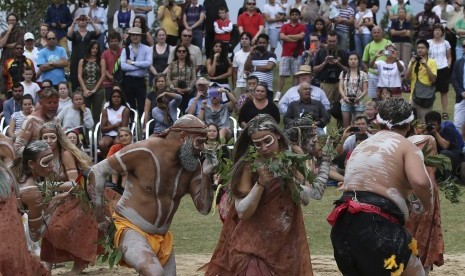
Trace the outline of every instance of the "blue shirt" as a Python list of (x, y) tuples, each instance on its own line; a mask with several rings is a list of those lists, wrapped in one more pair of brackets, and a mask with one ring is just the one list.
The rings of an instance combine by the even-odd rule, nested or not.
[[(47, 47), (39, 51), (38, 59), (37, 62), (38, 66), (46, 64), (48, 62), (56, 62), (63, 58), (68, 60), (68, 58), (65, 49), (59, 46), (55, 46), (55, 47), (52, 51)], [(65, 81), (65, 72), (64, 68), (55, 68), (48, 71), (42, 72), (42, 80), (49, 79), (52, 81), (53, 85), (58, 85), (60, 82)]]
[[(130, 0), (127, 2), (129, 2), (128, 4), (133, 7), (152, 7), (151, 2), (148, 0)], [(147, 12), (143, 12), (135, 11), (136, 15), (141, 15), (146, 18), (148, 11)]]
[[(65, 4), (61, 3), (58, 7), (54, 4), (53, 4), (48, 7), (44, 21), (46, 23), (50, 26), (50, 30), (55, 31), (57, 39), (62, 39), (60, 38), (66, 37), (66, 33), (68, 28), (71, 24), (73, 20), (69, 8)], [(66, 28), (61, 28), (58, 24), (66, 24)], [(53, 23), (57, 24), (57, 27), (51, 27)]]
[(21, 105), (15, 102), (14, 98), (10, 98), (3, 103), (3, 112), (5, 120), (5, 126), (9, 125), (10, 119), (11, 119), (11, 115), (15, 112), (20, 111), (22, 110)]
[[(164, 118), (164, 111), (157, 107), (155, 107), (152, 111), (152, 116), (154, 120), (154, 133), (158, 134), (163, 132), (163, 131), (171, 126), (171, 125), (166, 124)], [(176, 94), (175, 98), (170, 101), (168, 105), (168, 109), (169, 115), (172, 121), (172, 123), (176, 121), (177, 119), (177, 109), (179, 106), (182, 100), (182, 96), (178, 94)]]
[(152, 47), (150, 47), (141, 43), (139, 44), (139, 48), (137, 54), (134, 51), (132, 43), (129, 46), (130, 55), (130, 59), (135, 63), (131, 64), (126, 63), (127, 57), (126, 52), (126, 48), (123, 48), (121, 55), (121, 67), (124, 72), (126, 76), (139, 77), (145, 77), (147, 74), (149, 69), (152, 64), (152, 58), (153, 52)]
[(465, 62), (464, 64), (463, 77), (463, 87), (465, 87)]

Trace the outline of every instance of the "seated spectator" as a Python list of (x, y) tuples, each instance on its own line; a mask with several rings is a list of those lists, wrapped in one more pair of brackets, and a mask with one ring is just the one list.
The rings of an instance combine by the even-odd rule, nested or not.
[(385, 87), (381, 89), (381, 92), (379, 102), (380, 102), (392, 97), (392, 92), (391, 88), (387, 87)]
[(302, 82), (299, 87), (300, 100), (292, 102), (289, 105), (286, 113), (284, 117), (284, 124), (287, 125), (293, 121), (297, 119), (301, 118), (309, 114), (311, 115), (314, 123), (317, 127), (317, 132), (319, 136), (324, 134), (323, 128), (329, 123), (330, 119), (329, 115), (322, 103), (316, 100), (312, 100), (311, 96), (312, 90), (310, 83), (306, 82)]
[(143, 127), (145, 130), (146, 123), (151, 119), (153, 119), (152, 115), (152, 111), (156, 106), (156, 99), (161, 93), (169, 91), (168, 90), (166, 83), (166, 76), (164, 75), (157, 75), (154, 81), (153, 89), (147, 95), (145, 101), (144, 110)]
[(3, 102), (3, 115), (5, 119), (5, 125), (9, 125), (10, 120), (11, 116), (14, 112), (21, 111), (22, 109), (21, 105), (21, 101), (23, 94), (23, 87), (21, 83), (14, 83), (12, 87), (13, 91), (12, 92), (12, 97), (9, 99)]
[(84, 151), (83, 145), (79, 136), (79, 132), (76, 130), (69, 130), (71, 131), (67, 131), (66, 134), (67, 139), (79, 149), (83, 151)]
[(11, 116), (10, 123), (9, 121), (8, 136), (10, 137), (14, 137), (21, 129), (23, 123), (27, 116), (28, 116), (32, 113), (34, 104), (32, 96), (28, 94), (22, 96), (21, 100), (21, 104), (22, 110), (14, 112)]
[(117, 129), (121, 127), (129, 127), (129, 122), (130, 112), (125, 100), (124, 95), (120, 87), (116, 85), (113, 88), (110, 99), (109, 105), (103, 109), (102, 114), (101, 127), (102, 137), (99, 142), (99, 148), (105, 157), (109, 149), (114, 143), (118, 143), (119, 141), (117, 137)]
[[(214, 124), (220, 127), (219, 135), (221, 140), (228, 141), (231, 137), (232, 131), (231, 133), (229, 118), (233, 110), (236, 103), (236, 99), (229, 89), (223, 88), (218, 85), (214, 86), (212, 85), (208, 91), (208, 97), (210, 100), (210, 104), (208, 104), (206, 99), (202, 100), (202, 105), (199, 112), (197, 117), (201, 120), (205, 122), (205, 124)], [(225, 92), (228, 102), (224, 103), (222, 99), (224, 99), (223, 94)]]
[(58, 84), (59, 102), (59, 106), (57, 112), (58, 113), (65, 108), (73, 105), (72, 100), (69, 94), (68, 86), (67, 82), (61, 82)]
[[(288, 107), (291, 102), (297, 101), (301, 98), (298, 91), (299, 87), (299, 84), (288, 89), (284, 95), (279, 102), (279, 110), (282, 115), (286, 114)], [(299, 71), (295, 74), (298, 78), (299, 83), (307, 82), (311, 84), (313, 76), (313, 71), (311, 65), (301, 65)], [(320, 102), (324, 105), (326, 110), (330, 110), (330, 104), (328, 99), (324, 91), (318, 87), (314, 86), (311, 86), (312, 91), (311, 96), (311, 100), (316, 100)]]
[[(117, 144), (112, 145), (106, 157), (107, 158), (113, 155), (117, 152), (124, 148), (126, 146), (132, 144), (133, 138), (133, 136), (131, 130), (127, 127), (121, 127), (119, 128), (118, 129), (118, 137), (119, 143)], [(116, 174), (112, 174), (111, 177), (111, 182), (115, 184), (118, 184), (120, 175)], [(121, 175), (121, 182), (120, 182), (122, 187), (125, 188), (126, 184), (127, 175)]]
[(27, 94), (31, 95), (34, 101), (34, 102), (38, 102), (38, 94), (37, 94), (41, 89), (39, 85), (36, 82), (32, 81), (32, 80), (34, 76), (34, 70), (30, 67), (27, 66), (23, 68), (23, 74), (22, 72), (23, 80), (21, 83), (23, 85), (24, 91), (24, 95), (28, 95)]
[(85, 129), (90, 130), (94, 127), (94, 123), (90, 109), (85, 106), (84, 102), (84, 98), (82, 92), (78, 91), (73, 93), (72, 98), (72, 105), (64, 108), (58, 113), (57, 118), (60, 120), (61, 126), (65, 131), (84, 127)]
[(377, 103), (374, 101), (368, 101), (366, 104), (365, 114), (367, 118), (368, 129), (374, 123), (376, 123), (377, 107)]
[(446, 179), (449, 175), (448, 174), (456, 175), (457, 167), (462, 163), (463, 159), (462, 148), (459, 146), (458, 133), (455, 128), (447, 125), (441, 126), (441, 114), (436, 111), (431, 111), (425, 114), (425, 119), (426, 125), (425, 134), (432, 135), (435, 139), (437, 144), (438, 152), (450, 158), (452, 165), (452, 172), (445, 172), (442, 179)]
[(209, 80), (217, 83), (224, 87), (229, 88), (229, 78), (232, 74), (232, 65), (230, 60), (228, 57), (227, 45), (220, 41), (214, 41), (212, 55), (207, 59), (206, 64)]
[(409, 63), (411, 56), (412, 52), (411, 33), (412, 26), (410, 21), (406, 18), (407, 14), (405, 8), (398, 8), (398, 18), (391, 21), (391, 26), (390, 30), (391, 40), (395, 45), (398, 50), (398, 58), (402, 60), (405, 66)]
[(365, 110), (365, 106), (363, 102), (363, 99), (367, 93), (368, 85), (368, 79), (367, 74), (359, 68), (359, 59), (356, 53), (350, 53), (348, 61), (349, 67), (348, 71), (340, 72), (339, 91), (341, 99), (341, 108), (343, 120), (343, 127), (345, 128), (349, 126), (353, 116), (361, 115)]
[(190, 99), (188, 103), (187, 108), (185, 111), (186, 114), (190, 114), (193, 115), (198, 116), (199, 113), (202, 105), (203, 100), (207, 99), (207, 93), (210, 82), (206, 79), (202, 77), (200, 77), (196, 82), (196, 88), (197, 92), (196, 96)]
[(154, 134), (160, 134), (168, 128), (172, 126), (177, 119), (177, 110), (182, 100), (182, 96), (173, 92), (162, 92), (156, 99), (156, 107), (152, 110), (151, 114), (154, 119)]
[(253, 119), (256, 115), (261, 114), (267, 114), (271, 116), (278, 124), (280, 121), (280, 117), (279, 110), (272, 100), (267, 100), (267, 86), (263, 83), (258, 84), (253, 93), (253, 100), (245, 102), (240, 111), (238, 119), (239, 124), (243, 129), (249, 121)]
[(347, 152), (351, 151), (355, 148), (356, 144), (355, 135), (353, 134), (367, 134), (370, 138), (371, 134), (367, 131), (368, 129), (367, 120), (366, 116), (362, 115), (358, 115), (360, 116), (355, 117), (353, 125), (346, 128), (345, 129), (343, 133), (341, 138), (341, 142), (339, 144), (336, 149), (339, 154), (343, 152)]
[(236, 114), (239, 114), (240, 110), (246, 101), (252, 100), (254, 91), (259, 82), (258, 83), (258, 78), (255, 76), (248, 76), (246, 80), (246, 84), (247, 86), (245, 92), (246, 93), (241, 94), (239, 98), (236, 103)]
[[(389, 88), (391, 91), (393, 97), (401, 97), (402, 91), (401, 92), (402, 79), (402, 75), (405, 71), (405, 66), (403, 62), (397, 56), (397, 48), (392, 43), (385, 46), (384, 50), (379, 51), (372, 60), (370, 60), (369, 66), (372, 68), (377, 70), (379, 74), (379, 77), (377, 86), (377, 90), (381, 91), (384, 88)], [(385, 57), (385, 60), (377, 60), (381, 57)]]

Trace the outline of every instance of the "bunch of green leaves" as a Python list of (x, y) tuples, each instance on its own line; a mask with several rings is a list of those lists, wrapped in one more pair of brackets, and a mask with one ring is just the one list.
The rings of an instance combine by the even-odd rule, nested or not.
[(112, 269), (113, 268), (115, 264), (117, 264), (121, 261), (122, 257), (122, 252), (120, 248), (115, 246), (114, 243), (114, 236), (116, 231), (116, 227), (113, 221), (112, 220), (108, 228), (107, 233), (106, 235), (97, 241), (97, 245), (98, 244), (102, 245), (104, 251), (98, 258), (103, 262), (107, 262), (107, 260), (109, 264), (109, 268)]
[(290, 149), (276, 153), (273, 158), (264, 158), (260, 156), (256, 148), (252, 146), (249, 146), (248, 151), (243, 160), (247, 162), (252, 172), (256, 172), (261, 168), (265, 168), (272, 174), (274, 178), (281, 178), (281, 188), (283, 191), (286, 187), (290, 189), (292, 200), (296, 203), (300, 203), (300, 193), (303, 189), (301, 185), (303, 183), (297, 180), (294, 175), (295, 175), (296, 171), (300, 173), (305, 178), (303, 179), (313, 185), (315, 177), (312, 171), (307, 168), (306, 162), (310, 158), (308, 155), (295, 153)]
[[(321, 148), (323, 153), (330, 156), (335, 157), (333, 156), (339, 155), (338, 154), (336, 150), (337, 146), (340, 142), (342, 135), (343, 129), (327, 128), (327, 134), (319, 136), (318, 137), (318, 147)], [(327, 143), (328, 139), (332, 142), (331, 143)]]
[(43, 204), (47, 205), (48, 204), (52, 201), (53, 197), (59, 193), (59, 187), (65, 183), (48, 180), (44, 179), (43, 181), (38, 183), (38, 188), (42, 195), (42, 200)]
[[(445, 171), (452, 171), (452, 166), (450, 158), (442, 154), (438, 154), (436, 155), (432, 154), (433, 149), (429, 147), (429, 141), (428, 139), (425, 145), (422, 150), (424, 157), (424, 162), (426, 166), (434, 167), (439, 170), (443, 175)], [(447, 178), (437, 182), (438, 187), (445, 193), (445, 197), (452, 203), (459, 203), (461, 199), (459, 199), (462, 194), (462, 190), (459, 186), (457, 179), (451, 176)]]

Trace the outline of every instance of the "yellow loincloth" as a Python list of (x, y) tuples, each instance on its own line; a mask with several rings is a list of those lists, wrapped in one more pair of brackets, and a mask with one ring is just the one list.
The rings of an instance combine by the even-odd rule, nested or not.
[[(116, 227), (116, 231), (114, 237), (114, 242), (115, 246), (119, 247), (120, 243), (121, 235), (125, 229), (130, 229), (134, 230), (143, 236), (148, 242), (153, 251), (157, 256), (162, 266), (167, 262), (172, 252), (173, 246), (173, 234), (169, 231), (164, 235), (153, 234), (149, 234), (145, 232), (135, 225), (130, 222), (126, 218), (122, 217), (115, 213), (114, 212), (112, 216)], [(122, 259), (119, 265), (130, 267)]]

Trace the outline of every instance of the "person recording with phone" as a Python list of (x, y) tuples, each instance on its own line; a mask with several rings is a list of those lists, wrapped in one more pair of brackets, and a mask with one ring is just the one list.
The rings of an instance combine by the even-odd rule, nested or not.
[(207, 99), (208, 94), (208, 90), (210, 83), (206, 78), (202, 77), (200, 77), (196, 82), (196, 88), (197, 92), (196, 96), (190, 99), (188, 103), (187, 108), (185, 111), (185, 114), (192, 114), (190, 115), (198, 116), (199, 113), (201, 109), (203, 100)]
[[(173, 0), (165, 1), (164, 0), (164, 4), (158, 7), (157, 17), (160, 22), (160, 26), (165, 29), (166, 33), (167, 33), (167, 37), (166, 41), (168, 45), (172, 46), (176, 46), (178, 42), (179, 36), (179, 26), (177, 20), (182, 17), (182, 8), (177, 5)], [(137, 2), (142, 2), (141, 0)]]
[(236, 99), (229, 89), (222, 87), (216, 83), (212, 83), (208, 90), (208, 94), (209, 104), (206, 98), (204, 99), (197, 117), (207, 125), (214, 124), (220, 127), (219, 133), (220, 141), (227, 141), (231, 138), (232, 134), (230, 127), (229, 118), (231, 114), (234, 109), (236, 103)]
[(367, 116), (363, 115), (359, 115), (355, 117), (352, 125), (345, 128), (341, 137), (341, 141), (338, 145), (336, 149), (339, 154), (346, 152), (353, 151), (357, 145), (356, 140), (355, 134), (367, 134), (369, 138), (373, 135), (368, 132)]

